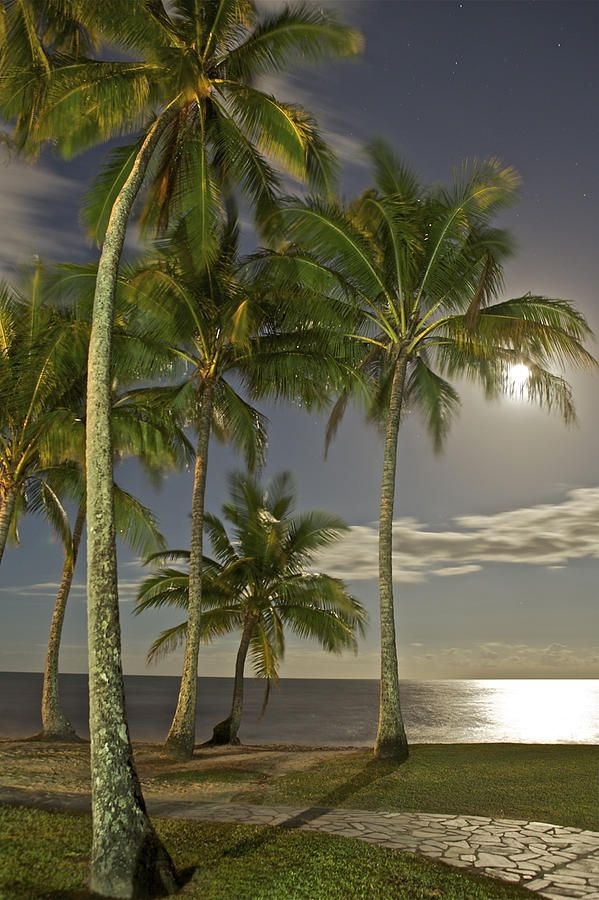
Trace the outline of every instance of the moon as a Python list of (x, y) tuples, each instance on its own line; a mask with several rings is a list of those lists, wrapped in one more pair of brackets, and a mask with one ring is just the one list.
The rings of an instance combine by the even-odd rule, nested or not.
[(530, 376), (530, 369), (523, 363), (517, 363), (509, 367), (507, 374), (507, 381), (508, 389), (513, 393), (518, 393), (524, 390)]

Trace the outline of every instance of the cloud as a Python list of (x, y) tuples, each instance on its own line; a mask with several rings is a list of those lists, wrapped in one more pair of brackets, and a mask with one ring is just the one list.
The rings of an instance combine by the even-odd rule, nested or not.
[(483, 566), (468, 565), (470, 566), (446, 566), (442, 569), (433, 569), (432, 575), (468, 575), (472, 572), (480, 572)]
[[(29, 585), (19, 585), (5, 586), (0, 588), (0, 592), (7, 593), (14, 597), (27, 597), (39, 599), (44, 601), (49, 600), (53, 602), (59, 587), (59, 582), (42, 582)], [(70, 595), (80, 597), (85, 595), (85, 584), (74, 583), (71, 588)]]
[[(429, 531), (423, 523), (407, 518), (395, 521), (393, 527), (393, 558), (396, 581), (407, 583), (423, 582), (430, 574), (441, 576), (457, 576), (479, 571), (485, 562), (538, 565), (555, 569), (564, 567), (571, 560), (587, 558), (599, 559), (599, 487), (572, 489), (561, 503), (523, 507), (486, 516), (462, 516), (452, 520), (455, 530)], [(353, 526), (345, 537), (319, 557), (319, 567), (329, 574), (351, 581), (376, 579), (378, 575), (378, 541), (377, 524)]]
[[(29, 585), (16, 585), (0, 587), (0, 592), (9, 594), (14, 597), (26, 597), (35, 598), (45, 601), (49, 600), (53, 602), (59, 587), (59, 582), (41, 582)], [(140, 584), (144, 574), (140, 572), (140, 577), (136, 579), (120, 579), (118, 584), (119, 602), (124, 603), (131, 603), (135, 601)], [(86, 584), (82, 582), (73, 582), (70, 591), (70, 599), (76, 599), (85, 601), (87, 592)]]
[(484, 642), (463, 647), (435, 647), (433, 652), (422, 652), (425, 648), (420, 645), (410, 644), (418, 650), (414, 653), (408, 651), (405, 655), (411, 672), (418, 676), (425, 670), (427, 677), (517, 678), (522, 677), (570, 677), (593, 678), (599, 669), (599, 652), (595, 646), (571, 646), (560, 643), (533, 645), (521, 643), (495, 642)]
[[(76, 213), (64, 214), (63, 201), (81, 190), (74, 181), (52, 172), (39, 163), (33, 165), (10, 156), (5, 148), (0, 147), (0, 193), (2, 197), (2, 217), (0, 221), (0, 271), (6, 275), (14, 271), (15, 263), (30, 260), (36, 255), (55, 258), (64, 254), (68, 235), (77, 233), (78, 225)], [(48, 220), (48, 210), (52, 210), (52, 219)]]

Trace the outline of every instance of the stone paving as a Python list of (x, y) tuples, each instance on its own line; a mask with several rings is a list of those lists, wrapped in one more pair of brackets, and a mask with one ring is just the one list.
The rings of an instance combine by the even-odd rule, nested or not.
[[(393, 849), (418, 853), (456, 867), (468, 868), (525, 887), (550, 900), (569, 898), (599, 899), (599, 832), (524, 820), (492, 819), (479, 816), (349, 810), (340, 809), (277, 807), (148, 799), (148, 809), (155, 816), (309, 829), (362, 840)], [(81, 811), (89, 808), (89, 796), (74, 794), (57, 794), (13, 788), (0, 788), (0, 802)]]

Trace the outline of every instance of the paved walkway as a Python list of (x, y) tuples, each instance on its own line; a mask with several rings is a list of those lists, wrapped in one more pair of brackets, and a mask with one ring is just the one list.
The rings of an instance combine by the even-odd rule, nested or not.
[[(506, 881), (519, 884), (550, 900), (569, 898), (599, 899), (599, 832), (521, 820), (495, 819), (469, 815), (459, 816), (423, 813), (390, 813), (339, 809), (276, 807), (148, 799), (148, 808), (153, 816), (301, 828), (355, 838), (394, 849), (415, 852), (457, 867), (469, 868)], [(77, 811), (89, 809), (89, 797), (84, 795), (47, 793), (16, 788), (0, 788), (0, 802)]]

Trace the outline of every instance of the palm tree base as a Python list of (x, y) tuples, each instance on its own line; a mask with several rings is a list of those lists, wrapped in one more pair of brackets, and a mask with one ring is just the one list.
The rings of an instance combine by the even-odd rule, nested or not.
[(187, 735), (182, 735), (169, 733), (164, 745), (164, 752), (173, 759), (182, 760), (192, 759), (195, 745), (193, 739), (189, 740)]
[(392, 737), (376, 741), (374, 749), (374, 758), (378, 760), (393, 760), (400, 764), (406, 762), (409, 757), (409, 749), (407, 741)]
[(108, 897), (132, 899), (133, 898), (156, 898), (170, 896), (178, 892), (183, 883), (175, 869), (171, 859), (153, 830), (149, 829), (137, 849), (137, 857), (134, 870), (120, 872), (112, 868), (108, 869), (104, 866), (92, 867), (90, 887), (93, 892)]
[(241, 742), (236, 732), (232, 734), (231, 725), (231, 719), (230, 717), (214, 726), (212, 736), (210, 740), (206, 742), (203, 746), (240, 745)]

